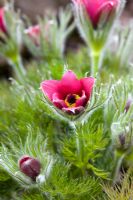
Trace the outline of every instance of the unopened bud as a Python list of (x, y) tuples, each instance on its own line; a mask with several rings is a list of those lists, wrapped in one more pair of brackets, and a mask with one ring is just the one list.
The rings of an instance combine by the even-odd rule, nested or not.
[(119, 137), (120, 145), (123, 146), (125, 145), (125, 138), (124, 134), (120, 134)]
[(125, 110), (127, 113), (130, 107), (133, 102), (133, 100), (132, 99), (128, 99), (126, 103)]
[(91, 21), (94, 28), (97, 28), (98, 26), (98, 24), (100, 20), (101, 16), (105, 16), (105, 19), (104, 20), (106, 24), (111, 16), (111, 13), (116, 11), (116, 10), (119, 5), (120, 1), (118, 0), (72, 0), (77, 6), (81, 5), (84, 6), (85, 9)]
[(130, 126), (122, 126), (122, 124), (118, 123), (113, 123), (111, 127), (112, 134), (112, 138), (113, 146), (118, 150), (126, 151), (131, 148), (133, 144), (132, 139), (132, 131), (130, 130)]
[(31, 178), (35, 181), (36, 177), (40, 174), (41, 165), (39, 161), (39, 160), (36, 159), (28, 156), (26, 154), (24, 157), (23, 155), (21, 159), (20, 157), (19, 164), (19, 166), (22, 173), (23, 173), (27, 176)]

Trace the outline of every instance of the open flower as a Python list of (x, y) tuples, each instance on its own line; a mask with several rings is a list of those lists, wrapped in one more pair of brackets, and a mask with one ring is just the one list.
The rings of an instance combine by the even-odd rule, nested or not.
[(73, 2), (81, 5), (82, 4), (85, 8), (90, 19), (94, 28), (96, 28), (99, 22), (101, 17), (104, 16), (106, 16), (106, 21), (107, 21), (109, 17), (113, 10), (114, 11), (116, 9), (119, 2), (119, 0), (73, 0)]
[(0, 8), (0, 31), (1, 31), (5, 33), (7, 32), (5, 21), (4, 12), (5, 12), (4, 8)]
[(69, 114), (75, 115), (78, 114), (82, 111), (83, 111), (88, 102), (89, 102), (94, 84), (95, 80), (93, 77), (88, 77), (78, 80), (76, 76), (73, 72), (69, 70), (63, 76), (61, 80), (47, 80), (42, 82), (41, 85), (41, 89), (45, 96), (49, 97), (48, 98), (56, 107)]

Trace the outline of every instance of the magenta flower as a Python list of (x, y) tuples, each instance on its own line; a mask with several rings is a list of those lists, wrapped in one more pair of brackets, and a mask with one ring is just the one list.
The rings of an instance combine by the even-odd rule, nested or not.
[(39, 41), (40, 33), (41, 33), (40, 26), (38, 25), (34, 25), (36, 26), (32, 26), (25, 30), (25, 32), (28, 36), (29, 34), (29, 36), (36, 45), (39, 45)]
[(84, 6), (91, 21), (93, 25), (93, 27), (95, 27), (96, 28), (102, 15), (105, 16), (106, 16), (106, 20), (107, 20), (111, 13), (113, 11), (117, 8), (119, 1), (120, 0), (73, 0), (74, 3), (81, 4)]
[(1, 31), (5, 33), (7, 32), (5, 20), (4, 13), (5, 12), (4, 8), (0, 8), (0, 31)]
[[(36, 46), (40, 45), (40, 41), (41, 29), (40, 25), (36, 24), (38, 25), (31, 26), (25, 30), (25, 33), (31, 38), (35, 45), (38, 45)], [(48, 39), (50, 35), (49, 31), (50, 33), (50, 28), (53, 23), (53, 22), (54, 21), (50, 20), (44, 25), (43, 34), (44, 38), (48, 43)]]
[(80, 113), (80, 112), (84, 110), (85, 107), (89, 101), (91, 96), (95, 80), (93, 77), (88, 77), (78, 80), (76, 76), (73, 72), (69, 70), (63, 76), (61, 80), (47, 80), (42, 82), (41, 85), (41, 89), (45, 96), (47, 96), (50, 101), (59, 109), (69, 114), (75, 115)]

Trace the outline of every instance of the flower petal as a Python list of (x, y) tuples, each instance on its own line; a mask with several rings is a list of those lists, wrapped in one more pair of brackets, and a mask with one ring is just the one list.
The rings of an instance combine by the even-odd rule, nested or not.
[(70, 70), (66, 72), (62, 78), (62, 80), (61, 80), (58, 88), (58, 92), (62, 93), (62, 94), (65, 99), (66, 95), (71, 94), (80, 94), (81, 96), (82, 89), (81, 85), (80, 80), (78, 80), (75, 74)]
[(39, 25), (34, 25), (36, 26), (32, 26), (25, 30), (25, 32), (28, 36), (29, 34), (30, 39), (31, 38), (35, 45), (39, 46), (40, 42), (40, 38), (41, 30)]
[(85, 91), (82, 91), (82, 95), (76, 102), (76, 106), (75, 107), (83, 106), (84, 107), (85, 106), (87, 102), (87, 98), (85, 94)]
[(32, 26), (26, 29), (25, 32), (27, 34), (32, 37), (36, 37), (36, 36), (40, 35), (40, 26), (38, 25), (34, 25), (36, 26)]
[(77, 4), (81, 4), (81, 2), (84, 6), (92, 23), (95, 28), (97, 27), (98, 23), (102, 13), (103, 13), (104, 11), (105, 15), (109, 16), (108, 15), (114, 8), (115, 10), (118, 4), (119, 0), (74, 0), (72, 1), (79, 3)]
[(59, 81), (55, 80), (45, 80), (47, 81), (43, 81), (41, 84), (41, 87), (40, 88), (45, 95), (52, 101), (53, 99), (53, 94), (56, 93), (57, 93), (58, 85), (59, 85)]
[(5, 9), (4, 11), (4, 7), (2, 8), (0, 8), (0, 30), (5, 33), (7, 32), (6, 27), (4, 15)]
[(94, 27), (96, 26), (98, 21), (97, 10), (101, 4), (102, 3), (98, 0), (82, 0), (82, 2), (85, 7), (89, 17)]
[(63, 100), (59, 98), (59, 94), (55, 93), (54, 92), (52, 99), (52, 103), (53, 101), (54, 105), (60, 109), (64, 108), (62, 107), (66, 108), (67, 107), (64, 101)]
[(62, 108), (62, 112), (63, 111), (71, 115), (76, 115), (80, 113), (80, 112), (84, 110), (84, 107), (82, 106), (78, 106), (80, 107), (74, 107), (66, 108)]
[(101, 17), (104, 16), (105, 20), (104, 18), (105, 23), (109, 18), (111, 16), (111, 12), (112, 14), (114, 10), (115, 12), (118, 3), (117, 0), (113, 1), (114, 0), (108, 0), (110, 1), (106, 1), (101, 4), (97, 10), (96, 17), (99, 24), (99, 22)]
[(92, 77), (87, 77), (85, 78), (84, 78), (80, 80), (82, 85), (82, 88), (85, 92), (87, 99), (88, 101), (91, 95), (92, 91), (95, 81), (96, 80)]

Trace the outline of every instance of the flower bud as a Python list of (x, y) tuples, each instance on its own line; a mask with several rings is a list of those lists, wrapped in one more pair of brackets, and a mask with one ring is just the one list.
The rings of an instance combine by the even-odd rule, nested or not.
[(22, 173), (23, 173), (27, 176), (31, 178), (35, 181), (36, 177), (40, 174), (41, 165), (39, 161), (39, 160), (36, 159), (28, 156), (26, 154), (24, 157), (23, 155), (21, 159), (20, 157), (19, 164), (19, 166)]
[(125, 108), (125, 110), (127, 113), (129, 109), (133, 102), (133, 100), (131, 98), (127, 100)]
[(0, 31), (1, 31), (5, 33), (7, 32), (5, 21), (4, 12), (5, 12), (4, 8), (0, 8)]
[[(28, 35), (36, 46), (39, 46), (40, 44), (41, 28), (39, 24), (33, 26), (31, 26), (24, 31), (26, 35)], [(50, 29), (54, 22), (51, 20), (49, 20), (44, 26), (43, 30), (42, 30), (45, 41), (49, 42), (48, 41), (50, 36)]]
[(119, 141), (121, 146), (124, 146), (126, 141), (125, 142), (125, 137), (123, 133), (118, 136), (119, 137)]
[(115, 11), (118, 5), (119, 1), (120, 0), (73, 0), (74, 2), (74, 3), (78, 4), (83, 5), (87, 13), (94, 28), (98, 28), (97, 27), (101, 17), (104, 16), (105, 16), (106, 20), (104, 19), (105, 22), (107, 22), (113, 10), (114, 11)]
[(113, 123), (111, 127), (112, 133), (112, 138), (113, 146), (118, 150), (122, 151), (126, 151), (131, 148), (133, 144), (131, 143), (133, 143), (132, 140), (132, 132), (129, 127), (130, 126), (122, 127), (123, 126), (119, 123)]
[(38, 46), (40, 42), (39, 41), (40, 31), (41, 33), (40, 26), (38, 25), (34, 25), (36, 26), (32, 26), (25, 30), (25, 32), (28, 36), (29, 34), (29, 36), (35, 44), (36, 45)]

